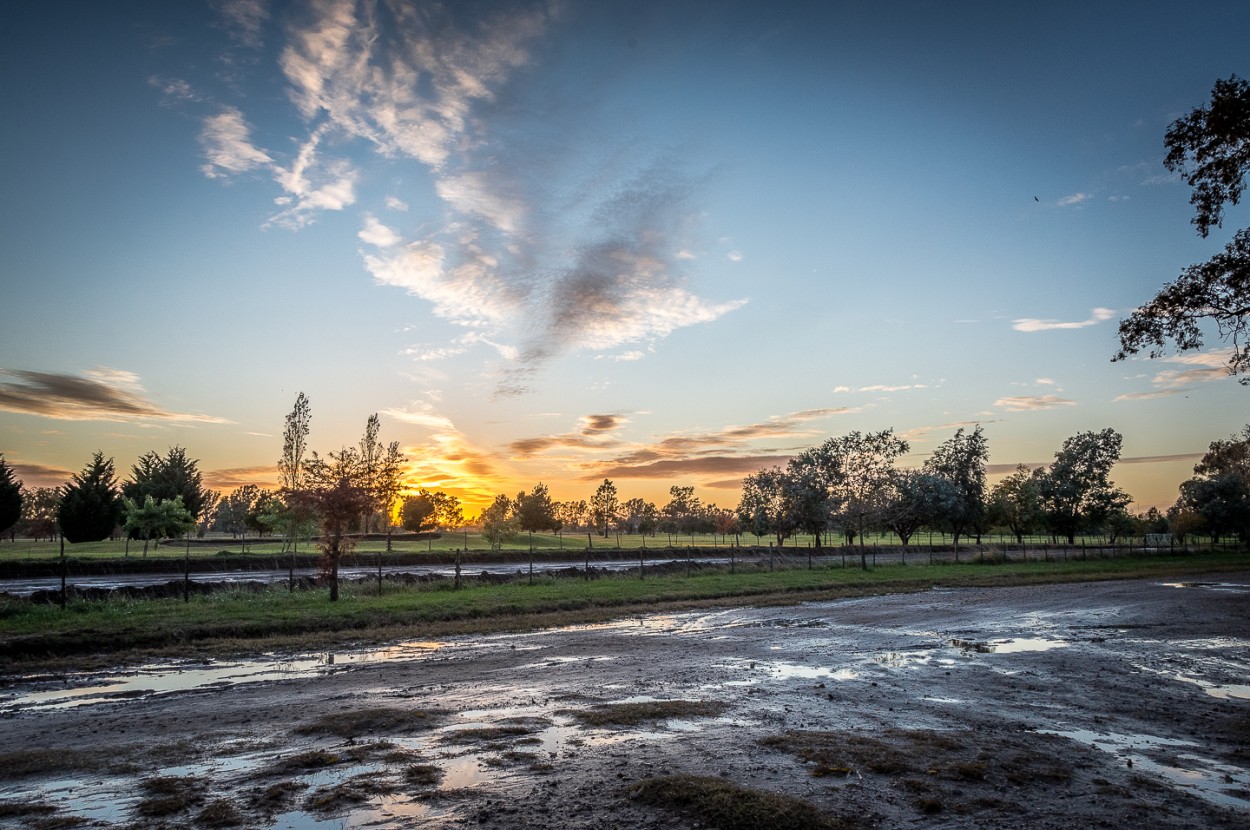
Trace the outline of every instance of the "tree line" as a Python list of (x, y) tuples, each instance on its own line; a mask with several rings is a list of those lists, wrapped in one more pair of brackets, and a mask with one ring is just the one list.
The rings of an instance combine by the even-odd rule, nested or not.
[[(735, 510), (701, 502), (691, 486), (670, 486), (668, 502), (660, 506), (639, 497), (622, 500), (615, 483), (605, 478), (587, 500), (555, 501), (543, 482), (512, 497), (501, 494), (471, 522), (493, 549), (526, 533), (668, 536), (669, 545), (685, 534), (753, 535), (783, 545), (798, 533), (813, 537), (817, 548), (835, 536), (860, 547), (869, 533), (893, 533), (905, 547), (921, 531), (948, 533), (956, 545), (994, 531), (1010, 533), (1021, 544), (1025, 536), (1044, 533), (1074, 544), (1077, 534), (1096, 534), (1115, 539), (1150, 533), (1250, 540), (1250, 424), (1238, 434), (1212, 442), (1168, 511), (1129, 512), (1131, 497), (1110, 480), (1110, 471), (1120, 457), (1123, 437), (1113, 429), (1083, 432), (1066, 439), (1050, 464), (1034, 468), (1021, 465), (991, 488), (987, 484), (988, 442), (981, 427), (958, 430), (915, 469), (896, 465), (911, 446), (891, 429), (873, 433), (850, 432), (798, 453), (783, 467), (766, 468), (746, 477)], [(360, 442), (323, 455), (308, 449), (311, 406), (302, 392), (286, 419), (277, 490), (246, 484), (225, 495), (204, 487), (197, 463), (182, 447), (141, 455), (126, 481), (118, 482), (113, 461), (99, 452), (64, 487), (26, 490), (0, 454), (0, 533), (63, 538), (71, 544), (120, 537), (148, 542), (215, 530), (239, 537), (280, 535), (293, 555), (302, 541), (317, 538), (332, 594), (337, 596), (337, 564), (353, 547), (357, 536), (381, 530), (389, 537), (395, 526), (419, 533), (455, 529), (466, 524), (461, 502), (443, 491), (407, 493), (402, 480), (404, 458), (397, 442), (381, 443), (378, 415), (369, 416)]]

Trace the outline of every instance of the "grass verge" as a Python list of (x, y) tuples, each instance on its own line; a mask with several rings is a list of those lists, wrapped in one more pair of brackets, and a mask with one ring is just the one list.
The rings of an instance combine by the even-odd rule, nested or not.
[(691, 575), (612, 576), (590, 581), (541, 577), (533, 583), (474, 584), (457, 591), (448, 583), (388, 587), (381, 597), (371, 585), (346, 586), (341, 602), (330, 603), (324, 591), (288, 593), (283, 587), (260, 592), (222, 592), (192, 597), (188, 604), (176, 599), (76, 601), (65, 610), (20, 599), (0, 599), (0, 675), (49, 668), (92, 668), (168, 656), (201, 657), (229, 654), (309, 650), (406, 638), (428, 639), (489, 631), (521, 630), (604, 621), (652, 611), (677, 611), (722, 605), (781, 605), (813, 600), (927, 590), (933, 587), (978, 587), (1139, 578), (1174, 578), (1250, 568), (1250, 552), (1221, 552), (1196, 555), (985, 564), (885, 565), (867, 570), (837, 567), (770, 571), (705, 569)]

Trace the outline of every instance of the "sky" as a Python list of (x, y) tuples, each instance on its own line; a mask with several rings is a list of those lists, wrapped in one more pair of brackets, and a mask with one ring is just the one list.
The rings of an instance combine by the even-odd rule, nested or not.
[(666, 502), (670, 486), (693, 486), (703, 502), (736, 507), (743, 477), (834, 436), (892, 428), (911, 443), (902, 465), (917, 466), (958, 428), (984, 428), (992, 481), (1018, 464), (1047, 464), (1068, 436), (1111, 426), (1125, 437), (1113, 478), (1142, 508), (1169, 505), (1205, 447), (1250, 423), (1249, 391), (1223, 370), (1229, 347), (1213, 335), (1202, 352), (1113, 363), (1117, 323), (1188, 265), (1208, 259), (1250, 218), (1241, 205), (1205, 240), (1194, 233), (1188, 186), (1162, 166), (1166, 126), (1207, 101), (1216, 79), (1250, 75), (1245, 2), (837, 2), (818, 3), (572, 2), (416, 3), (394, 0), (45, 2), (10, 8), (0, 32), (0, 291), (0, 451), (28, 486), (58, 486), (102, 450), (124, 477), (140, 453), (184, 446), (215, 490), (275, 482), (285, 417), (301, 391), (311, 400), (311, 447), (323, 454), (357, 442), (371, 413), (409, 459), (409, 485), (454, 493), (474, 512), (491, 499), (546, 483), (555, 499), (587, 499), (605, 477), (627, 498)]

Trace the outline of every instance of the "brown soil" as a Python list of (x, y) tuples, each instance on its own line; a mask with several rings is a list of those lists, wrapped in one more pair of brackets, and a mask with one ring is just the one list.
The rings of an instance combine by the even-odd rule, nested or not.
[(741, 828), (996, 827), (1246, 827), (1250, 817), (1250, 574), (1222, 574), (1180, 587), (1145, 581), (956, 590), (852, 599), (784, 608), (704, 610), (571, 629), (459, 639), (384, 661), (328, 665), (281, 679), (159, 691), (168, 680), (153, 678), (153, 693), (87, 697), (80, 706), (66, 692), (101, 681), (93, 676), (22, 681), (0, 691), (0, 826), (253, 827)]

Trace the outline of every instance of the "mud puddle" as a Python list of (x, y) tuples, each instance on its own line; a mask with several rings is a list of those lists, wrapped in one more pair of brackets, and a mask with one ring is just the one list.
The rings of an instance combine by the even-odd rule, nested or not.
[(449, 648), (447, 643), (428, 641), (411, 641), (380, 649), (298, 656), (271, 655), (252, 660), (149, 664), (133, 670), (114, 673), (102, 672), (54, 682), (43, 679), (19, 679), (0, 695), (0, 713), (29, 708), (65, 708), (105, 702), (116, 702), (178, 692), (220, 688), (244, 684), (304, 679), (384, 662), (421, 660)]

